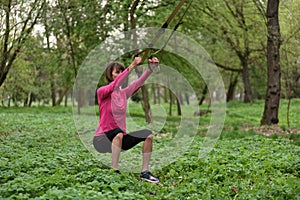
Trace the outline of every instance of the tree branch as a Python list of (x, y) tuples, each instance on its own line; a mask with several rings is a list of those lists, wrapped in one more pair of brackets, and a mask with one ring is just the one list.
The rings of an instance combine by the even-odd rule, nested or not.
[(211, 63), (216, 65), (216, 66), (225, 70), (228, 71), (236, 72), (241, 73), (242, 71), (242, 69), (237, 69), (228, 67), (223, 65), (219, 63), (210, 61)]
[(299, 32), (300, 32), (300, 26), (298, 29), (294, 31), (291, 35), (287, 37), (288, 38), (282, 41), (283, 42), (287, 42), (292, 38)]
[[(38, 18), (40, 17), (41, 11), (45, 4), (45, 0), (43, 0), (43, 2), (38, 10), (35, 9), (35, 6), (37, 6), (40, 0), (36, 0), (33, 4), (30, 11), (29, 11), (27, 19), (25, 20), (19, 37), (14, 41), (10, 47), (8, 47), (9, 41), (9, 37), (11, 29), (10, 28), (10, 22), (11, 6), (12, 2), (13, 1), (9, 0), (7, 5), (6, 16), (6, 26), (4, 42), (3, 53), (1, 64), (1, 68), (0, 85), (1, 86), (5, 80), (10, 68), (20, 51), (22, 46), (25, 42), (28, 37), (28, 36), (32, 31), (34, 26), (37, 22)], [(37, 10), (37, 14), (35, 18), (32, 22), (30, 26), (27, 28), (27, 26), (29, 22), (32, 18), (32, 13)], [(14, 48), (14, 51), (11, 55), (11, 52)], [(15, 46), (13, 45), (16, 44)]]

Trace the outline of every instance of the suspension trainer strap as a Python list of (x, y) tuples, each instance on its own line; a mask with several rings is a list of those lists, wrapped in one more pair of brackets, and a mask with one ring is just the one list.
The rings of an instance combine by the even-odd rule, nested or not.
[(166, 24), (163, 24), (162, 28), (167, 28), (170, 23), (176, 15), (177, 13), (183, 5), (185, 2), (185, 0), (182, 0), (177, 6), (169, 17), (165, 23)]
[(168, 38), (163, 47), (152, 54), (151, 55), (152, 57), (161, 51), (163, 51), (169, 42), (171, 38), (180, 25), (183, 24), (183, 19), (189, 9), (192, 4), (193, 0), (191, 0), (184, 12), (182, 16), (180, 18), (179, 22), (176, 24)]
[(166, 21), (157, 32), (155, 36), (152, 40), (148, 45), (148, 48), (145, 49), (141, 51), (134, 55), (137, 56), (141, 54), (144, 53), (144, 54), (142, 58), (142, 62), (146, 59), (149, 51), (154, 45), (156, 42), (164, 32), (167, 27), (168, 27), (170, 23), (174, 18), (180, 9), (184, 4), (187, 1), (185, 0), (181, 0), (174, 10), (173, 11), (171, 15), (170, 15)]

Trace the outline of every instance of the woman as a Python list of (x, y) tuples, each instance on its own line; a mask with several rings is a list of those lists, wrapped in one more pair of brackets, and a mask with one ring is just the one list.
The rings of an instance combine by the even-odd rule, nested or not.
[[(106, 78), (109, 83), (108, 85), (101, 87), (97, 90), (98, 104), (99, 106), (100, 118), (97, 130), (95, 131), (93, 143), (96, 150), (101, 153), (112, 152), (112, 168), (118, 173), (120, 173), (118, 165), (121, 150), (127, 150), (144, 141), (142, 150), (143, 156), (142, 170), (140, 176), (143, 179), (147, 181), (156, 183), (160, 181), (149, 172), (149, 165), (152, 149), (153, 134), (150, 130), (141, 130), (126, 134), (126, 115), (127, 99), (133, 95), (144, 83), (151, 73), (152, 69), (148, 69), (135, 81), (126, 88), (121, 88), (121, 87), (127, 79), (132, 70), (141, 63), (142, 59), (141, 57), (135, 57), (134, 61), (130, 64), (128, 68), (124, 69), (124, 66), (118, 62), (109, 63), (105, 71)], [(148, 59), (150, 66), (155, 67), (155, 63), (159, 62), (157, 58)]]

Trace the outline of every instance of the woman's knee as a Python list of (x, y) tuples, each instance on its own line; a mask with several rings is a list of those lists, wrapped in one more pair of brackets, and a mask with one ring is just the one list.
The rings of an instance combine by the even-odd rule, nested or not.
[(153, 134), (149, 134), (146, 139), (147, 140), (153, 140), (153, 136), (154, 138)]
[(114, 138), (112, 142), (117, 141), (121, 141), (123, 138), (123, 133), (118, 133)]

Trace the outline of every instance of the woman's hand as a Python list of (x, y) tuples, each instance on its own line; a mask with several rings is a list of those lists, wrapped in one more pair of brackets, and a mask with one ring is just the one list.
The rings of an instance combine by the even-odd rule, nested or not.
[(142, 62), (142, 58), (140, 57), (135, 57), (133, 61), (129, 66), (130, 67), (128, 67), (130, 71), (140, 64)]
[(153, 70), (157, 67), (159, 71), (159, 62), (158, 58), (154, 57), (153, 58), (149, 58), (148, 60), (149, 66), (151, 71), (155, 71)]
[(140, 57), (135, 57), (133, 63), (132, 64), (136, 66), (140, 64), (142, 62), (142, 58)]

